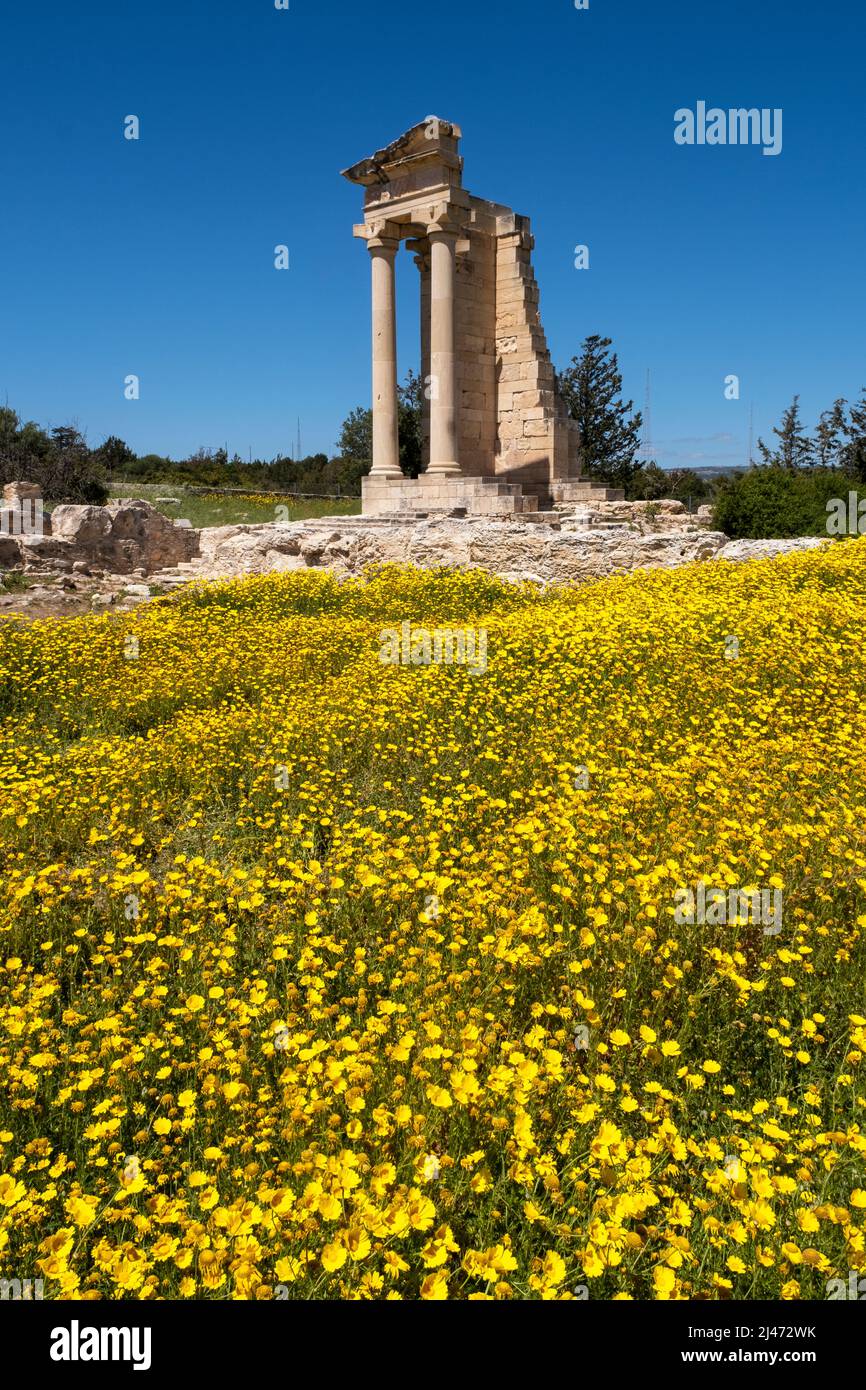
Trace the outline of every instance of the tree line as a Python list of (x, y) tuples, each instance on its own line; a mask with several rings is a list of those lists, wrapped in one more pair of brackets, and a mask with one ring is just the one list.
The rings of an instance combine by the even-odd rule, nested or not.
[(799, 397), (795, 395), (768, 443), (758, 438), (758, 461), (750, 460), (751, 467), (720, 481), (714, 502), (713, 525), (735, 538), (779, 538), (828, 534), (828, 514), (847, 502), (852, 492), (858, 500), (866, 490), (866, 389), (854, 404), (840, 397), (820, 415), (812, 433), (805, 428), (800, 414)]
[[(21, 478), (40, 483), (47, 501), (103, 502), (113, 482), (166, 483), (357, 496), (372, 460), (372, 409), (357, 405), (343, 421), (335, 457), (319, 453), (296, 459), (281, 453), (270, 459), (245, 460), (222, 449), (200, 449), (182, 461), (152, 453), (138, 455), (121, 439), (112, 435), (92, 449), (74, 424), (46, 430), (32, 422), (23, 423), (9, 406), (0, 408), (0, 483)], [(662, 469), (654, 459), (641, 458), (640, 435), (644, 417), (622, 396), (623, 380), (611, 339), (591, 334), (565, 369), (557, 374), (558, 391), (581, 431), (584, 477), (624, 489), (627, 497), (646, 501), (669, 497), (698, 502), (714, 494), (718, 487), (690, 469)], [(853, 405), (840, 397), (820, 417), (812, 434), (803, 427), (797, 395), (774, 431), (775, 442), (757, 441), (761, 466), (793, 472), (813, 468), (837, 470), (866, 483), (866, 389)], [(416, 477), (422, 469), (422, 380), (411, 369), (398, 390), (399, 463), (405, 476)]]
[(772, 430), (778, 442), (772, 447), (759, 438), (758, 449), (762, 465), (792, 470), (817, 468), (839, 470), (853, 478), (866, 483), (866, 387), (858, 401), (850, 405), (845, 398), (839, 398), (820, 415), (813, 433), (808, 433), (801, 419), (798, 394), (794, 396), (792, 403), (783, 414), (780, 424)]
[(244, 488), (249, 490), (324, 493), (359, 495), (361, 478), (370, 465), (362, 459), (328, 456), (322, 452), (298, 459), (280, 455), (268, 460), (245, 460), (222, 449), (200, 449), (181, 461), (153, 453), (138, 455), (121, 439), (113, 435), (91, 448), (76, 425), (66, 425), (46, 430), (33, 422), (23, 422), (11, 407), (0, 407), (0, 484), (20, 479), (40, 484), (46, 501), (103, 504), (113, 484), (139, 483)]
[[(112, 482), (137, 482), (360, 495), (362, 477), (370, 470), (372, 455), (372, 410), (364, 405), (352, 409), (342, 424), (335, 457), (320, 453), (297, 459), (281, 454), (269, 459), (245, 460), (222, 449), (200, 449), (181, 461), (153, 453), (137, 455), (124, 440), (112, 435), (92, 449), (74, 424), (46, 430), (32, 422), (23, 423), (9, 406), (0, 409), (0, 482), (23, 478), (41, 484), (47, 501), (99, 502), (105, 499)], [(637, 458), (642, 416), (621, 399), (622, 379), (610, 340), (592, 335), (558, 380), (567, 407), (582, 429), (588, 475), (640, 496), (703, 495), (704, 483), (690, 471), (666, 472)], [(399, 459), (404, 475), (415, 478), (422, 469), (422, 380), (411, 369), (398, 389)]]

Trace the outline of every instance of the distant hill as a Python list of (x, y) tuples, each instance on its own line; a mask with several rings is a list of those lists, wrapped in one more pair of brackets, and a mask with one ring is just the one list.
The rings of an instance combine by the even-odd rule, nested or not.
[[(705, 479), (712, 479), (727, 474), (732, 474), (746, 470), (748, 465), (744, 463), (735, 465), (714, 465), (700, 466), (688, 465), (688, 471), (696, 474)], [(661, 466), (664, 471), (682, 471), (680, 465)]]

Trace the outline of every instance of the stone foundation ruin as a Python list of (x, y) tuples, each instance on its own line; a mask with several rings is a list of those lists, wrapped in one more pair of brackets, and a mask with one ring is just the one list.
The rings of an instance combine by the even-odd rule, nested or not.
[(104, 506), (68, 504), (57, 505), (50, 515), (43, 510), (41, 488), (25, 481), (6, 484), (0, 515), (0, 569), (70, 571), (74, 565), (91, 566), (116, 574), (151, 573), (190, 559), (198, 552), (198, 533), (185, 521), (172, 521), (143, 501), (132, 499), (113, 499)]

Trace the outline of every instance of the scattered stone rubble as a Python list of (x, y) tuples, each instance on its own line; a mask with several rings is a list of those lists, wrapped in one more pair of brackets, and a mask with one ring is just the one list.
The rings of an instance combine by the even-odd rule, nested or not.
[(147, 574), (175, 565), (190, 558), (197, 550), (196, 534), (189, 524), (178, 525), (145, 502), (125, 499), (110, 501), (105, 507), (89, 505), (61, 505), (55, 508), (50, 519), (50, 533), (10, 538), (18, 542), (22, 564), (25, 569), (43, 565), (52, 569), (71, 567), (77, 562), (84, 562), (117, 574), (129, 574), (140, 568)]
[(5, 485), (0, 517), (0, 613), (24, 612), (33, 617), (100, 611), (114, 606), (126, 608), (149, 597), (160, 588), (144, 582), (149, 576), (187, 560), (198, 552), (198, 534), (187, 521), (171, 521), (142, 500), (111, 500), (106, 506), (60, 505), (50, 515), (42, 510), (40, 489), (35, 484), (16, 482)]
[(389, 562), (483, 568), (509, 580), (529, 579), (540, 584), (584, 582), (640, 568), (668, 567), (719, 558), (742, 560), (824, 545), (820, 537), (783, 541), (730, 541), (723, 533), (688, 524), (675, 525), (670, 511), (664, 529), (646, 529), (648, 522), (601, 519), (595, 514), (564, 514), (555, 522), (542, 527), (512, 520), (433, 518), (406, 523), (372, 518), (329, 518), (281, 525), (219, 527), (201, 531), (199, 556), (159, 578), (170, 586), (193, 578), (209, 580), (255, 573), (327, 568), (344, 575), (359, 574), (368, 565)]
[[(5, 591), (0, 587), (0, 615), (23, 611), (34, 617), (127, 609), (195, 580), (211, 581), (253, 574), (327, 568), (342, 576), (359, 574), (369, 565), (389, 562), (483, 568), (513, 581), (528, 579), (543, 585), (557, 582), (580, 583), (640, 568), (672, 567), (695, 561), (765, 558), (827, 544), (822, 538), (734, 542), (706, 526), (707, 516), (691, 516), (681, 503), (669, 500), (653, 503), (614, 501), (562, 504), (542, 521), (510, 518), (431, 516), (424, 519), (342, 516), (279, 524), (232, 525), (195, 530), (186, 522), (169, 520), (143, 500), (114, 500), (104, 507), (62, 505), (44, 519), (43, 534), (0, 534), (0, 583), (7, 571)], [(12, 503), (8, 487), (4, 505)]]

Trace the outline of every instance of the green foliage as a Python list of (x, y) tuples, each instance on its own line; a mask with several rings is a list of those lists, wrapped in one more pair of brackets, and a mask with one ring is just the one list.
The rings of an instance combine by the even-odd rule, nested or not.
[(124, 466), (122, 473), (125, 478), (136, 479), (146, 482), (168, 481), (172, 473), (178, 468), (170, 459), (154, 454), (135, 457)]
[(845, 398), (837, 398), (829, 409), (824, 410), (820, 416), (813, 437), (806, 432), (800, 418), (799, 396), (795, 396), (791, 405), (783, 414), (781, 422), (773, 431), (779, 441), (775, 448), (771, 448), (759, 437), (758, 450), (763, 464), (792, 471), (813, 468), (843, 470), (849, 477), (866, 482), (866, 387), (859, 401), (849, 406)]
[(372, 409), (359, 406), (352, 410), (343, 423), (338, 443), (339, 452), (344, 457), (365, 465), (367, 471), (371, 465), (372, 457)]
[[(324, 452), (299, 459), (279, 455), (270, 460), (242, 460), (236, 453), (230, 459), (225, 449), (200, 449), (182, 461), (154, 453), (139, 456), (118, 436), (109, 436), (95, 449), (90, 449), (76, 426), (62, 426), (48, 433), (32, 422), (21, 425), (15, 410), (5, 407), (0, 408), (0, 483), (22, 479), (40, 484), (46, 501), (104, 503), (110, 486), (128, 495), (126, 484), (156, 484), (240, 489), (254, 493), (285, 491), (353, 497), (359, 496), (361, 478), (370, 468), (369, 454), (352, 452), (366, 449), (364, 411), (353, 412), (344, 428), (344, 455), (330, 459)], [(420, 382), (411, 372), (401, 392), (401, 448), (408, 469), (420, 465)]]
[(226, 461), (225, 450), (213, 452), (199, 451), (188, 459), (178, 461), (155, 454), (141, 456), (124, 465), (114, 476), (115, 483), (125, 480), (142, 484), (162, 483), (168, 485), (242, 489), (252, 492), (285, 491), (352, 496), (360, 495), (360, 479), (369, 467), (366, 462), (349, 458), (330, 458), (321, 453), (297, 460), (280, 455), (269, 461), (255, 460), (248, 462), (236, 457)]
[(804, 431), (799, 412), (799, 395), (795, 395), (791, 405), (784, 413), (780, 425), (774, 428), (773, 432), (779, 441), (775, 449), (771, 449), (760, 437), (758, 440), (758, 450), (764, 465), (791, 470), (814, 466), (817, 455), (815, 441)]
[(845, 413), (845, 400), (837, 399), (831, 408), (822, 413), (816, 426), (814, 449), (815, 462), (822, 468), (836, 468), (843, 465), (844, 445), (845, 437), (848, 432), (848, 424)]
[(643, 466), (636, 472), (627, 489), (628, 500), (648, 501), (666, 499), (673, 499), (687, 502), (690, 498), (693, 506), (704, 501), (712, 494), (711, 485), (692, 469), (663, 469), (653, 460)]
[(828, 502), (836, 498), (846, 499), (851, 489), (866, 497), (866, 485), (860, 487), (841, 469), (814, 468), (799, 471), (772, 465), (756, 467), (720, 482), (714, 508), (713, 524), (732, 538), (782, 538), (828, 534)]
[(587, 475), (610, 486), (629, 488), (640, 469), (637, 457), (642, 416), (640, 412), (630, 416), (634, 402), (621, 400), (622, 379), (616, 354), (609, 351), (612, 340), (591, 334), (585, 339), (580, 355), (573, 358), (570, 366), (558, 376), (559, 390), (571, 416), (580, 426), (584, 465)]
[(21, 571), (11, 570), (4, 572), (0, 584), (0, 589), (7, 593), (17, 593), (26, 591), (35, 581)]
[(49, 435), (32, 421), (22, 425), (15, 411), (5, 406), (0, 411), (0, 482), (27, 481), (40, 485), (45, 501), (101, 504), (107, 498), (107, 491), (101, 462), (95, 452), (90, 450), (75, 426), (64, 426), (53, 429)]
[(420, 377), (410, 369), (404, 384), (398, 388), (398, 421), (399, 459), (402, 472), (409, 477), (416, 477), (423, 471), (422, 412), (422, 383)]
[[(422, 421), (422, 381), (410, 368), (404, 383), (398, 387), (398, 421), (399, 461), (402, 472), (409, 477), (417, 477), (423, 470)], [(360, 489), (360, 477), (367, 473), (372, 465), (373, 436), (372, 423), (372, 412), (371, 408), (355, 407), (344, 420), (337, 446), (344, 462), (352, 462)]]
[(841, 462), (847, 473), (852, 477), (860, 481), (866, 482), (866, 388), (863, 388), (860, 400), (850, 406), (845, 432), (846, 440), (841, 449)]
[(94, 456), (109, 475), (121, 472), (135, 461), (136, 457), (133, 451), (121, 438), (111, 435), (94, 452)]
[[(244, 524), (259, 524), (333, 516), (356, 515), (360, 509), (360, 499), (345, 495), (339, 498), (295, 498), (272, 492), (245, 493), (199, 490), (194, 491), (176, 482), (145, 483), (125, 480), (113, 483), (111, 490), (112, 497), (136, 497), (149, 503), (171, 519), (186, 518), (196, 528)], [(166, 500), (170, 494), (175, 498), (172, 502)]]

